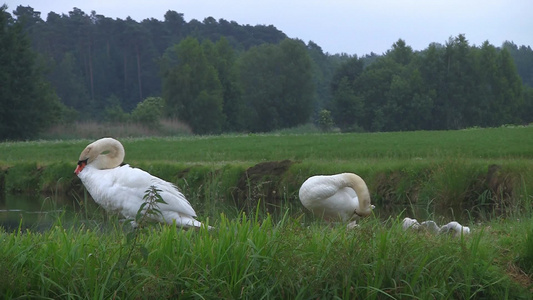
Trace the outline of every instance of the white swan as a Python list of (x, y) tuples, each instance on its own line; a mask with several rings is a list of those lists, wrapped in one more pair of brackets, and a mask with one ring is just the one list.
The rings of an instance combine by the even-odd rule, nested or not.
[(451, 234), (455, 237), (462, 235), (466, 235), (470, 234), (470, 228), (466, 226), (463, 226), (459, 223), (455, 221), (450, 222), (447, 224), (440, 227), (432, 220), (425, 221), (419, 224), (416, 219), (412, 219), (407, 217), (402, 220), (402, 227), (404, 231), (409, 229), (416, 230), (424, 230), (432, 234)]
[(403, 230), (414, 229), (419, 229), (420, 225), (418, 221), (416, 219), (412, 219), (407, 217), (405, 218), (404, 218), (402, 222), (402, 226)]
[(462, 226), (462, 225), (455, 221), (453, 221), (439, 228), (439, 234), (451, 234), (456, 237), (462, 235), (466, 235), (470, 233), (470, 228), (466, 226)]
[[(365, 217), (370, 215), (374, 207), (370, 202), (370, 195), (366, 184), (360, 176), (352, 173), (344, 173), (328, 176), (323, 175), (313, 176), (307, 179), (300, 188), (299, 193), (299, 197), (302, 204), (315, 215), (319, 216), (328, 221), (342, 221), (344, 222), (361, 217)], [(355, 223), (351, 222), (348, 228), (353, 227)]]
[[(145, 201), (143, 197), (151, 185), (160, 190), (159, 194), (166, 203), (157, 203), (157, 208), (162, 214), (148, 214), (149, 218), (154, 221), (171, 224), (175, 221), (177, 226), (186, 227), (201, 227), (202, 223), (194, 219), (196, 213), (188, 201), (175, 185), (152, 175), (138, 168), (133, 168), (128, 165), (119, 166), (123, 161), (125, 154), (123, 145), (118, 141), (112, 138), (102, 138), (88, 145), (81, 153), (75, 173), (80, 179), (94, 200), (107, 211), (119, 213), (130, 220), (135, 218), (140, 207)], [(136, 227), (135, 222), (131, 224)]]
[(435, 234), (439, 233), (440, 228), (439, 227), (434, 221), (430, 220), (420, 223), (421, 227), (425, 228), (425, 230), (433, 234)]

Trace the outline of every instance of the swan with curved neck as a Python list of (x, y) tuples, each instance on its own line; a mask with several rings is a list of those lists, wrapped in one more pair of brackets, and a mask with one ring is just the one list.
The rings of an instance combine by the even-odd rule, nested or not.
[(102, 138), (88, 145), (81, 153), (75, 173), (80, 179), (94, 200), (107, 211), (118, 212), (128, 219), (135, 219), (139, 209), (145, 201), (143, 197), (148, 189), (153, 186), (159, 190), (159, 194), (166, 203), (157, 203), (157, 208), (162, 214), (151, 214), (147, 216), (154, 221), (171, 224), (175, 222), (177, 226), (188, 227), (201, 227), (202, 223), (195, 219), (196, 213), (188, 201), (175, 185), (152, 175), (138, 168), (133, 168), (128, 165), (120, 166), (125, 156), (125, 150), (120, 142), (112, 138)]
[(308, 178), (302, 185), (299, 191), (299, 196), (301, 203), (315, 215), (319, 216), (328, 221), (341, 221), (345, 222), (350, 220), (368, 216), (371, 214), (374, 207), (371, 203), (370, 194), (367, 186), (364, 180), (358, 175), (351, 173), (343, 173), (334, 175), (319, 175)]
[(95, 168), (100, 170), (116, 168), (123, 162), (125, 155), (125, 151), (123, 145), (118, 141), (112, 138), (103, 138), (88, 145), (82, 152), (78, 162), (78, 166), (74, 172), (78, 175), (84, 169), (86, 165), (91, 164)]

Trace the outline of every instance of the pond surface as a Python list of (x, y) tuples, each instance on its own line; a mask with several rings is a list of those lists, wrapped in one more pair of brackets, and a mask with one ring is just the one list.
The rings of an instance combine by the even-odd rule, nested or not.
[(0, 198), (0, 226), (9, 232), (20, 228), (24, 229), (28, 228), (40, 230), (45, 230), (57, 222), (59, 216), (63, 220), (67, 220), (72, 219), (75, 215), (77, 210), (76, 205), (67, 199), (67, 197), (37, 195), (15, 194), (7, 194)]

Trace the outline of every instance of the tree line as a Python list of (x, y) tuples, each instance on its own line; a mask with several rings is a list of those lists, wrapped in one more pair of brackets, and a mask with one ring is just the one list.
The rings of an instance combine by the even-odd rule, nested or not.
[[(2, 123), (0, 130), (0, 139), (32, 138), (53, 122), (71, 122), (75, 120), (93, 120), (111, 122), (134, 120), (157, 125), (157, 118), (176, 118), (186, 123), (198, 134), (230, 132), (265, 132), (313, 122), (325, 130), (337, 127), (344, 131), (373, 131), (454, 129), (475, 126), (497, 126), (510, 123), (530, 123), (533, 112), (533, 52), (529, 46), (517, 46), (509, 41), (499, 48), (485, 42), (482, 46), (471, 46), (464, 35), (451, 38), (443, 45), (434, 43), (422, 51), (414, 51), (401, 38), (383, 55), (370, 54), (362, 57), (324, 53), (318, 44), (289, 38), (273, 26), (251, 26), (209, 17), (202, 21), (192, 20), (187, 23), (179, 12), (167, 11), (162, 22), (154, 18), (141, 21), (113, 19), (92, 12), (87, 14), (76, 8), (67, 14), (49, 13), (45, 21), (30, 7), (18, 6), (11, 15), (3, 5), (0, 18), (0, 58), (10, 62), (2, 65), (0, 82), (4, 87), (0, 96)], [(17, 117), (22, 111), (29, 117)]]
[(470, 46), (464, 34), (449, 39), (445, 45), (432, 44), (423, 51), (415, 52), (401, 39), (396, 42), (389, 51), (366, 68), (362, 59), (353, 58), (338, 70), (332, 82), (334, 98), (330, 106), (333, 118), (339, 127), (349, 130), (382, 131), (415, 130), (434, 130), (457, 129), (476, 126), (487, 127), (499, 126), (503, 124), (527, 124), (533, 121), (533, 107), (532, 88), (523, 84), (509, 50), (517, 49), (513, 44), (507, 42), (501, 50), (485, 41), (480, 47)]

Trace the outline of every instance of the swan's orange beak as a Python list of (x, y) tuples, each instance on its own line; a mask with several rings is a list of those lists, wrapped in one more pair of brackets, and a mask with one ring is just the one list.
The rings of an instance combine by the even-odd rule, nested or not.
[(74, 173), (77, 175), (80, 173), (87, 164), (87, 160), (83, 160), (85, 161), (79, 161)]

